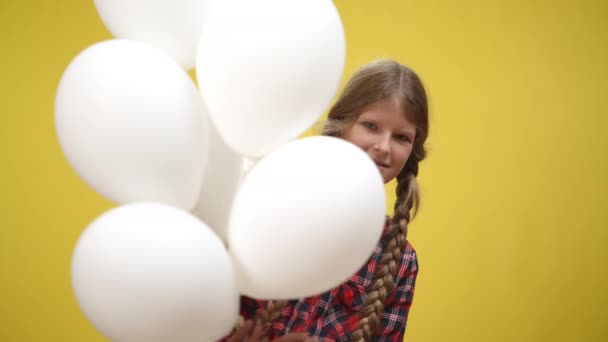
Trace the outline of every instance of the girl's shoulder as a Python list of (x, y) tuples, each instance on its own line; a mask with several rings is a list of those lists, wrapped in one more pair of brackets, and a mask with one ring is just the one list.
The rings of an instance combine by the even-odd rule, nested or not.
[(413, 246), (410, 242), (406, 240), (406, 246), (405, 250), (402, 254), (402, 258), (400, 266), (396, 283), (400, 283), (403, 279), (410, 278), (415, 278), (418, 272), (419, 266), (417, 253)]

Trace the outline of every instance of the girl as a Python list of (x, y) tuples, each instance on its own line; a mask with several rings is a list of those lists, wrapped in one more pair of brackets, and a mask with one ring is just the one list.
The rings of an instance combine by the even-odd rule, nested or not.
[(426, 158), (424, 144), (428, 134), (428, 109), (426, 93), (419, 77), (410, 69), (392, 60), (378, 60), (362, 67), (350, 79), (340, 97), (330, 110), (323, 134), (342, 138), (362, 148), (377, 165), (385, 183), (395, 178), (397, 182), (394, 216), (386, 221), (384, 233), (373, 254), (361, 270), (345, 283), (330, 291), (313, 297), (289, 301), (261, 301), (243, 297), (241, 304), (241, 315), (248, 320), (261, 318), (255, 326), (250, 320), (229, 338), (229, 342), (270, 340), (279, 341), (403, 341), (409, 309), (412, 303), (418, 267), (416, 253), (406, 238), (412, 208), (415, 214), (419, 204), (419, 192), (416, 180), (419, 162)]

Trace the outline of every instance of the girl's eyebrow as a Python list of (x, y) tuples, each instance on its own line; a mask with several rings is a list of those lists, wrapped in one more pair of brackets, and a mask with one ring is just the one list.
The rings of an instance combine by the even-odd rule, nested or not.
[(360, 115), (358, 119), (358, 121), (365, 121), (374, 122), (374, 123), (378, 121), (376, 120), (375, 119), (364, 115)]
[(414, 134), (415, 136), (415, 131), (412, 131), (404, 130), (403, 129), (398, 131), (399, 133), (404, 135), (411, 139), (413, 139)]

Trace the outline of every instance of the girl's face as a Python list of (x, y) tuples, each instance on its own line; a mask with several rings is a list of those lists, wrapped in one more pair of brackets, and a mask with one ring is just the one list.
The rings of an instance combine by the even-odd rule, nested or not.
[(363, 149), (369, 155), (379, 168), (385, 183), (389, 182), (400, 173), (411, 154), (416, 133), (416, 127), (406, 116), (396, 100), (389, 98), (369, 105), (364, 109), (355, 121), (342, 132), (341, 137)]

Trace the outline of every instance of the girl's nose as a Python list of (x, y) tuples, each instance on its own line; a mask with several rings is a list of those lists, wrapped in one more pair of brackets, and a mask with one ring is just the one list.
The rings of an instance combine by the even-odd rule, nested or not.
[(383, 136), (376, 141), (373, 147), (375, 152), (384, 154), (388, 154), (390, 151), (390, 137), (385, 137)]

